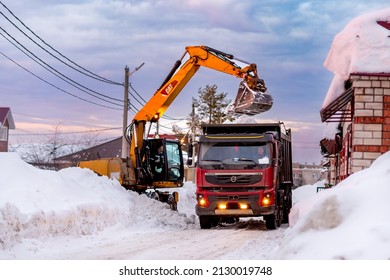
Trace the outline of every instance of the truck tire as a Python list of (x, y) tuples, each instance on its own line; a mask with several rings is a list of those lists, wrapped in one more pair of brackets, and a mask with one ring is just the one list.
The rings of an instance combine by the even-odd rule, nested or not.
[(278, 205), (273, 214), (264, 216), (264, 219), (266, 224), (266, 228), (270, 230), (274, 230), (281, 226), (281, 211), (279, 206)]
[(291, 188), (288, 188), (286, 197), (283, 203), (283, 216), (282, 223), (289, 223), (289, 216), (290, 210), (292, 206), (292, 193)]
[(210, 219), (212, 220), (211, 225), (213, 227), (214, 227), (218, 226), (219, 222), (219, 220), (220, 220), (218, 216), (214, 216)]
[(265, 221), (266, 225), (266, 228), (269, 230), (273, 230), (277, 228), (277, 224), (275, 214), (271, 214), (271, 215), (264, 216)]
[(210, 229), (212, 225), (213, 220), (211, 216), (199, 216), (200, 228), (203, 229)]

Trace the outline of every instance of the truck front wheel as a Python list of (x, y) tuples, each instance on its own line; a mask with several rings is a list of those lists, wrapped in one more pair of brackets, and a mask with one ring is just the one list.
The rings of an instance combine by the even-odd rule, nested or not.
[(212, 225), (213, 220), (212, 217), (213, 216), (199, 216), (200, 228), (203, 229), (210, 229)]
[(279, 206), (278, 205), (273, 214), (264, 216), (264, 218), (266, 226), (267, 229), (272, 230), (276, 229), (281, 226), (281, 211)]

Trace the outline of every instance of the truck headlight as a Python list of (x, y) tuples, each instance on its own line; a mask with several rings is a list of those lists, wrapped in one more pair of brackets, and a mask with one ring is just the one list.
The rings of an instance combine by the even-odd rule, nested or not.
[(205, 206), (207, 205), (207, 201), (206, 198), (204, 198), (201, 194), (198, 198), (198, 205), (201, 206)]
[(245, 203), (240, 203), (239, 206), (241, 210), (245, 210), (248, 209), (248, 205)]
[(227, 209), (227, 205), (223, 203), (219, 203), (221, 204), (218, 204), (218, 209), (223, 210)]
[(271, 203), (271, 195), (272, 194), (268, 193), (266, 194), (265, 194), (262, 200), (262, 205), (265, 206), (269, 206)]

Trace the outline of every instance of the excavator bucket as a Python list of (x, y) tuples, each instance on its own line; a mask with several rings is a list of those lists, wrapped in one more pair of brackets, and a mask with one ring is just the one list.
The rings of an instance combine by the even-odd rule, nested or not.
[(238, 114), (255, 115), (263, 113), (270, 110), (273, 104), (273, 99), (271, 95), (267, 93), (265, 87), (261, 89), (255, 88), (254, 90), (249, 87), (246, 81), (242, 81), (239, 86), (236, 98), (234, 102), (228, 110), (232, 112)]

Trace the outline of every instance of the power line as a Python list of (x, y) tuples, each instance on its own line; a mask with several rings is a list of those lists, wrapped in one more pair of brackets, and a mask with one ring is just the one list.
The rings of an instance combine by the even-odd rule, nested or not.
[[(107, 102), (117, 106), (123, 106), (123, 100), (118, 99), (102, 94), (82, 85), (74, 80), (68, 77), (55, 69), (38, 57), (17, 40), (3, 28), (1, 26), (0, 28), (8, 37), (1, 33), (4, 38), (27, 56), (46, 70), (61, 79), (67, 83), (89, 95), (90, 95), (105, 102)], [(98, 80), (108, 82), (114, 84), (124, 86), (120, 83), (116, 83), (93, 73), (82, 67), (68, 58), (63, 55), (48, 44), (27, 26), (7, 7), (0, 1), (0, 4), (22, 24), (26, 28), (46, 45), (48, 46), (57, 53), (66, 59), (79, 67), (95, 76), (99, 77)], [(24, 32), (3, 13), (0, 10), (0, 14), (6, 19), (18, 30), (43, 50), (63, 63), (80, 73), (85, 74), (57, 57), (43, 47), (34, 40)], [(69, 94), (72, 96), (82, 100), (93, 104), (98, 105), (97, 103), (88, 100), (75, 95), (76, 94)], [(111, 100), (120, 102), (121, 104), (114, 103)], [(90, 75), (86, 75), (92, 78), (97, 78)], [(102, 106), (109, 108), (115, 109), (107, 106)], [(12, 42), (9, 38), (10, 38), (15, 42)], [(53, 86), (58, 89), (60, 87)], [(37, 74), (33, 76), (38, 77)], [(41, 80), (47, 81), (41, 78)], [(33, 73), (29, 71), (31, 74)], [(109, 100), (105, 100), (105, 98)], [(19, 45), (20, 47), (16, 46)], [(6, 58), (10, 59), (9, 57)], [(27, 70), (26, 68), (23, 69)], [(90, 93), (93, 92), (94, 94)]]
[(11, 136), (40, 136), (59, 135), (75, 134), (88, 133), (93, 133), (105, 131), (123, 129), (120, 127), (113, 127), (115, 128), (110, 128), (91, 130), (78, 131), (70, 132), (61, 132), (43, 133), (28, 133), (16, 134), (10, 133)]
[[(12, 114), (15, 115), (19, 115), (28, 117), (36, 119), (46, 120), (51, 121), (57, 121), (62, 124), (65, 121), (62, 119), (57, 119), (57, 120), (50, 118), (50, 119), (45, 117), (37, 116), (32, 115), (18, 112), (13, 111)], [(84, 126), (91, 126), (88, 122), (88, 124), (81, 122), (72, 121), (68, 121), (68, 123), (71, 123)], [(94, 127), (102, 128), (106, 128), (107, 127), (94, 125)]]
[(0, 54), (2, 55), (21, 68), (35, 77), (53, 87), (59, 90), (64, 93), (81, 100), (95, 105), (107, 108), (116, 110), (120, 110), (121, 109), (110, 107), (105, 105), (99, 104), (94, 102), (80, 97), (62, 89), (55, 85), (38, 76), (18, 63), (3, 53), (1, 51)]
[(26, 25), (4, 4), (0, 1), (0, 3), (12, 16), (28, 30), (43, 43), (56, 53), (71, 63), (83, 70), (87, 72), (87, 73), (81, 71), (70, 65), (61, 59), (54, 55), (39, 44), (24, 32), (7, 17), (1, 12), (0, 13), (4, 17), (16, 28), (21, 32), (28, 38), (43, 50), (58, 60), (74, 70), (91, 78), (104, 82), (116, 85), (120, 85), (123, 86), (123, 84), (121, 83), (112, 81), (92, 72), (81, 66), (67, 57), (65, 56), (50, 45), (47, 43), (39, 36)]
[[(136, 100), (141, 106), (145, 106), (144, 105), (147, 101), (133, 88), (131, 84), (129, 86), (143, 102), (140, 102), (130, 91), (131, 98), (132, 96), (134, 100)], [(162, 119), (171, 120), (182, 120), (186, 118), (178, 118), (172, 117), (168, 115), (164, 114), (162, 117)], [(139, 110), (136, 106), (131, 103), (129, 105), (133, 107), (132, 112), (136, 114)]]
[(141, 105), (142, 105), (147, 102), (134, 88), (130, 83), (129, 86), (136, 94), (143, 102), (142, 104), (135, 96), (131, 94), (132, 97)]
[[(5, 37), (5, 35), (0, 33), (4, 38), (27, 56), (46, 70), (67, 83), (89, 95), (108, 103), (118, 106), (123, 106), (124, 101), (119, 99), (113, 98), (95, 91), (87, 87), (86, 87), (56, 70), (33, 53), (11, 35), (4, 29), (1, 26), (0, 28), (9, 38)], [(47, 43), (33, 31), (21, 20), (4, 4), (0, 0), (0, 4), (21, 24), (44, 44), (65, 59), (90, 74), (87, 74), (74, 67), (50, 52), (28, 35), (3, 13), (0, 10), (0, 14), (10, 23), (25, 36), (40, 48), (50, 55), (74, 70), (97, 80), (123, 86), (123, 84), (115, 82), (95, 74), (79, 65), (62, 54)], [(7, 56), (3, 53), (0, 53), (23, 69), (39, 79), (61, 91), (74, 97), (89, 103), (107, 108), (121, 110), (119, 109), (102, 105), (70, 93), (39, 77)], [(142, 106), (146, 103), (145, 99), (133, 88), (130, 83), (129, 87), (136, 93), (137, 97), (130, 93), (134, 100)], [(128, 109), (136, 114), (140, 110), (133, 104), (131, 102)], [(167, 115), (165, 115), (161, 118), (171, 120), (180, 120), (180, 119), (171, 117)], [(117, 101), (121, 102), (123, 104), (119, 104), (109, 101), (109, 100)], [(16, 44), (9, 39), (10, 37)], [(96, 93), (94, 95), (90, 92)], [(106, 100), (103, 98), (110, 99)]]
[[(102, 97), (113, 100), (122, 102), (123, 104), (123, 100), (113, 98), (109, 96), (99, 93), (88, 88), (82, 85), (70, 78), (55, 69), (49, 65), (30, 51), (22, 44), (18, 41), (5, 30), (1, 27), (0, 26), (0, 30), (7, 34), (9, 37), (25, 50), (24, 52), (21, 48), (17, 46), (6, 37), (2, 33), (1, 36), (2, 36), (9, 42), (21, 51), (27, 56), (42, 67), (51, 73), (67, 83), (88, 94), (96, 98), (109, 103), (122, 106), (121, 104), (117, 104), (107, 100), (103, 99)], [(100, 96), (97, 96), (84, 90), (85, 89), (86, 89)], [(29, 54), (25, 53), (28, 52)], [(41, 65), (44, 64), (45, 66)], [(47, 69), (50, 68), (51, 70)]]

